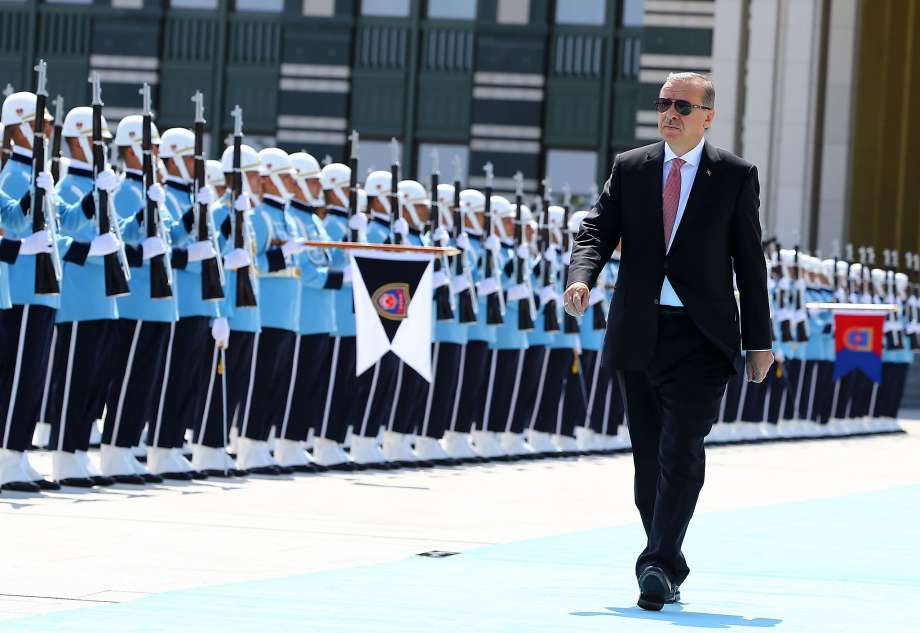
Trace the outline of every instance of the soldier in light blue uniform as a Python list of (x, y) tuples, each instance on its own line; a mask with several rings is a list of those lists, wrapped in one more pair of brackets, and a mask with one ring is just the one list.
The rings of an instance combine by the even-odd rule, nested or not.
[[(473, 448), (470, 435), (475, 423), (481, 422), (490, 359), (489, 346), (495, 339), (495, 326), (487, 324), (486, 295), (479, 295), (475, 298), (477, 303), (476, 322), (467, 326), (467, 340), (461, 350), (457, 395), (448, 428), (445, 432), (443, 443), (446, 452), (453, 458), (468, 460), (481, 459), (481, 455)], [(461, 219), (462, 223), (458, 246), (463, 249), (470, 280), (474, 287), (482, 281), (484, 262), (484, 219), (485, 197), (482, 192), (472, 189), (467, 189), (460, 192)]]
[[(503, 324), (497, 326), (495, 340), (490, 345), (489, 373), (480, 431), (473, 432), (473, 437), (477, 450), (487, 457), (507, 457), (507, 451), (501, 443), (500, 434), (510, 432), (509, 424), (515, 417), (514, 406), (523, 368), (525, 353), (528, 345), (527, 332), (518, 329), (518, 299), (526, 297), (526, 292), (522, 292), (520, 297), (508, 296), (505, 300), (505, 311)], [(515, 267), (516, 247), (514, 239), (515, 208), (505, 197), (492, 195), (491, 208), (494, 215), (493, 232), (484, 247), (493, 249), (497, 246), (495, 262), (500, 274), (502, 288), (516, 288)]]
[[(437, 273), (438, 279), (433, 279), (433, 287), (443, 286), (450, 297), (453, 318), (439, 321), (435, 300), (432, 305), (432, 320), (434, 324), (432, 362), (432, 382), (423, 386), (422, 403), (422, 416), (418, 435), (415, 440), (414, 449), (419, 458), (439, 464), (456, 463), (444, 449), (439, 441), (449, 425), (457, 393), (462, 349), (467, 342), (468, 325), (460, 323), (459, 305), (452, 287), (453, 273), (448, 257), (443, 257), (441, 270)], [(451, 211), (455, 196), (454, 184), (439, 184), (436, 193), (436, 209), (431, 210), (431, 214), (438, 213), (439, 226), (429, 237), (433, 245), (444, 247), (455, 245), (451, 236), (454, 228), (454, 215)]]
[[(219, 238), (224, 259), (225, 282), (225, 299), (221, 302), (220, 313), (227, 318), (229, 333), (222, 359), (219, 344), (210, 352), (210, 373), (200, 425), (195, 428), (193, 437), (192, 466), (210, 476), (242, 476), (247, 472), (238, 468), (228, 453), (228, 443), (235, 452), (231, 435), (241, 427), (246, 405), (250, 400), (254, 362), (255, 338), (261, 330), (261, 319), (258, 304), (260, 289), (251, 228), (252, 208), (262, 193), (262, 181), (259, 172), (260, 161), (258, 153), (251, 146), (240, 144), (241, 195), (234, 200), (226, 183), (233, 184), (233, 145), (225, 148), (220, 161), (206, 161), (206, 179), (218, 197), (213, 206), (214, 225), (220, 227)], [(256, 299), (257, 306), (237, 306), (237, 276), (246, 266)], [(244, 217), (243, 248), (235, 248), (237, 210)]]
[[(833, 314), (828, 310), (808, 310), (808, 318), (810, 335), (805, 351), (805, 373), (802, 392), (798, 408), (799, 419), (806, 421), (826, 423), (819, 415), (824, 408), (824, 400), (831, 395), (833, 357)], [(827, 260), (823, 262), (812, 256), (806, 256), (804, 268), (806, 275), (806, 302), (827, 303), (833, 300), (828, 280), (833, 276), (834, 260)]]
[[(355, 376), (355, 323), (350, 265), (345, 251), (341, 249), (332, 249), (330, 270), (343, 272), (343, 286), (335, 292), (334, 306), (335, 314), (335, 325), (329, 367), (329, 380), (322, 420), (314, 440), (313, 458), (318, 464), (337, 470), (354, 470), (355, 466), (341, 445), (345, 440), (349, 424), (355, 423), (349, 417), (356, 408), (354, 397), (358, 382)], [(323, 192), (324, 206), (321, 213), (327, 233), (332, 241), (348, 240), (350, 232), (348, 206), (349, 202), (351, 170), (348, 166), (340, 163), (330, 163), (321, 170), (320, 181)]]
[(294, 188), (290, 159), (286, 152), (270, 147), (259, 152), (262, 193), (261, 203), (253, 210), (252, 221), (256, 265), (259, 271), (259, 306), (261, 329), (254, 341), (253, 380), (241, 418), (237, 467), (254, 474), (275, 475), (292, 473), (292, 469), (278, 464), (270, 453), (269, 439), (272, 427), (281, 428), (287, 402), (287, 391), (277, 392), (278, 385), (288, 385), (294, 362), (296, 344), (299, 337), (303, 272), (299, 255), (305, 251), (304, 239), (287, 209), (288, 187)]
[(875, 428), (884, 428), (888, 421), (897, 417), (903, 395), (907, 372), (913, 359), (913, 353), (910, 349), (905, 333), (904, 312), (906, 285), (906, 279), (903, 275), (897, 279), (894, 270), (873, 269), (873, 282), (877, 302), (898, 305), (898, 311), (887, 314), (884, 326), (882, 362), (882, 381), (874, 388), (875, 392), (873, 406), (868, 413)]
[[(113, 344), (109, 353), (113, 377), (105, 394), (106, 413), (100, 450), (102, 473), (121, 483), (137, 484), (162, 482), (162, 478), (149, 472), (134, 456), (133, 451), (140, 443), (144, 426), (155, 419), (168, 346), (170, 327), (179, 318), (175, 286), (171, 297), (151, 299), (150, 258), (163, 254), (167, 262), (170, 256), (169, 244), (161, 236), (147, 238), (147, 215), (148, 199), (160, 208), (160, 222), (171, 219), (163, 208), (165, 193), (163, 187), (155, 182), (148, 190), (143, 181), (142, 115), (131, 115), (121, 120), (116, 130), (115, 143), (123, 168), (123, 179), (112, 200), (113, 208), (123, 225), (122, 234), (131, 271), (130, 294), (117, 299), (119, 318), (112, 325)], [(155, 161), (160, 138), (155, 125), (151, 124), (152, 146), (150, 160)], [(168, 236), (170, 227), (163, 223), (160, 235)]]
[[(110, 348), (113, 338), (113, 327), (118, 315), (116, 299), (106, 294), (104, 256), (120, 248), (113, 233), (99, 235), (97, 214), (109, 213), (109, 209), (97, 209), (94, 191), (99, 190), (112, 194), (117, 186), (117, 178), (110, 168), (101, 169), (94, 184), (92, 158), (92, 108), (83, 106), (72, 109), (65, 119), (62, 134), (71, 158), (67, 176), (58, 184), (57, 193), (62, 205), (83, 210), (83, 220), (77, 227), (62, 227), (62, 233), (71, 237), (73, 242), (64, 259), (60, 307), (57, 313), (56, 337), (45, 421), (51, 424), (49, 447), (53, 452), (53, 478), (58, 482), (76, 486), (111, 485), (115, 480), (101, 474), (88, 458), (87, 452), (95, 420), (101, 416), (106, 392), (112, 373)], [(92, 248), (107, 239), (111, 244), (103, 251)], [(103, 139), (111, 139), (103, 117)]]
[(147, 465), (150, 471), (166, 479), (185, 480), (206, 478), (182, 455), (186, 429), (193, 428), (203, 411), (213, 339), (222, 339), (230, 333), (225, 320), (219, 316), (219, 302), (202, 299), (201, 261), (218, 256), (211, 240), (197, 240), (196, 219), (199, 204), (211, 205), (215, 194), (203, 183), (198, 192), (192, 191), (192, 177), (195, 134), (184, 128), (171, 128), (161, 135), (160, 152), (167, 174), (165, 180), (167, 224), (170, 228), (172, 251), (173, 287), (177, 297), (179, 320), (171, 324), (169, 342), (156, 416), (147, 431), (148, 458)]
[[(297, 472), (318, 472), (326, 468), (313, 463), (306, 453), (304, 447), (310, 430), (317, 431), (321, 425), (329, 381), (329, 363), (335, 324), (335, 292), (342, 287), (344, 275), (342, 271), (331, 269), (331, 252), (322, 248), (310, 247), (298, 256), (301, 273), (301, 301), (298, 336), (282, 422), (277, 428), (274, 455), (279, 464), (292, 468)], [(288, 213), (301, 235), (310, 241), (330, 241), (318, 208), (323, 206), (319, 164), (314, 157), (303, 151), (290, 155), (293, 170)]]

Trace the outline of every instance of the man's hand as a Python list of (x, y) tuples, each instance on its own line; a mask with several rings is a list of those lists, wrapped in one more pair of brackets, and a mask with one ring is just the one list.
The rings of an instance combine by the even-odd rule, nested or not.
[(750, 382), (761, 383), (765, 378), (774, 360), (773, 354), (769, 351), (747, 351), (746, 356), (745, 379)]
[(575, 282), (568, 286), (565, 291), (563, 298), (563, 303), (565, 311), (570, 315), (574, 317), (578, 317), (583, 315), (588, 305), (590, 291), (587, 285), (581, 282)]

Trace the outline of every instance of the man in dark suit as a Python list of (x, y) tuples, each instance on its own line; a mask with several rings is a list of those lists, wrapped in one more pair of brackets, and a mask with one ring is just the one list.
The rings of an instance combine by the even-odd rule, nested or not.
[[(639, 607), (655, 610), (679, 599), (679, 587), (690, 573), (681, 546), (705, 478), (704, 439), (716, 419), (729, 376), (744, 370), (747, 381), (762, 382), (771, 364), (771, 327), (759, 217), (759, 184), (755, 166), (706, 142), (703, 134), (714, 118), (714, 88), (709, 78), (693, 73), (670, 74), (655, 102), (662, 141), (619, 154), (602, 192), (576, 238), (564, 300), (566, 311), (578, 317), (588, 306), (589, 291), (617, 244), (621, 243), (621, 262), (603, 350), (604, 365), (616, 371), (624, 393), (635, 468), (635, 499), (649, 540), (635, 567), (640, 588)], [(734, 284), (741, 299), (736, 303)]]

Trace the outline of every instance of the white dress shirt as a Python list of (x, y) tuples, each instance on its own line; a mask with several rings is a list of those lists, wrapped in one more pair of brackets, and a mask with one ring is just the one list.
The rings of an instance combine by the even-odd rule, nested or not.
[[(681, 156), (677, 156), (666, 141), (664, 147), (664, 160), (662, 176), (662, 191), (666, 185), (668, 176), (670, 172), (673, 158), (680, 158), (685, 162), (681, 168), (681, 188), (676, 217), (666, 250), (669, 251), (679, 227), (697, 172), (705, 142), (705, 137), (695, 147)], [(659, 304), (664, 305), (682, 307), (682, 303), (666, 276), (665, 275), (660, 293)]]

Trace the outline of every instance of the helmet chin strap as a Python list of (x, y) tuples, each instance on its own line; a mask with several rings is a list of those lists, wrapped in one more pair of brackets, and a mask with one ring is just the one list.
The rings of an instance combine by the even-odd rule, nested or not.
[(379, 201), (381, 205), (384, 209), (386, 214), (389, 215), (391, 214), (391, 207), (389, 197), (389, 193), (385, 194), (381, 194), (374, 197), (375, 200)]
[(24, 121), (19, 124), (19, 128), (28, 145), (29, 148), (32, 149), (32, 144), (34, 133), (32, 127), (28, 122)]
[(344, 191), (341, 187), (337, 186), (331, 189), (334, 195), (338, 200), (342, 208), (347, 208), (349, 204), (347, 196), (345, 196)]
[(499, 221), (495, 225), (498, 232), (500, 240), (507, 243), (514, 241), (507, 234), (504, 224), (503, 219), (505, 218), (499, 218)]
[(475, 235), (482, 235), (483, 231), (483, 228), (478, 219), (475, 212), (463, 209), (461, 209), (462, 217), (465, 223), (467, 220), (471, 226), (469, 227), (463, 227), (464, 230)]
[(307, 183), (305, 178), (299, 177), (295, 177), (295, 181), (303, 196), (303, 199), (307, 201), (311, 206), (316, 207), (323, 206), (323, 201), (318, 197), (313, 195)]
[(185, 182), (189, 182), (192, 180), (188, 172), (184, 159), (184, 157), (179, 156), (177, 157), (173, 157), (173, 161), (177, 166), (178, 171), (179, 169), (180, 176)]
[(287, 189), (278, 175), (273, 173), (269, 175), (269, 177), (272, 183), (276, 188), (278, 192), (277, 195), (286, 201), (288, 201), (294, 197)]
[(448, 206), (439, 202), (437, 203), (439, 215), (439, 224), (449, 230), (453, 230), (454, 227), (452, 215)]
[(420, 220), (415, 209), (415, 204), (401, 204), (400, 206), (407, 211), (413, 224), (415, 229), (420, 231), (424, 229), (424, 224)]

